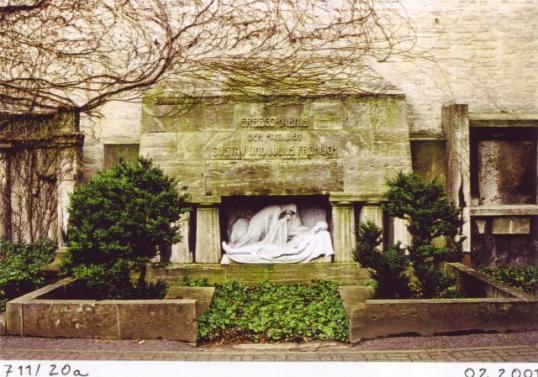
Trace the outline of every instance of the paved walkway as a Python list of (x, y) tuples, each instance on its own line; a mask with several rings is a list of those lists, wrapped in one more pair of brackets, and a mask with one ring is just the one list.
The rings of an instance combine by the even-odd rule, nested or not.
[(538, 362), (538, 331), (533, 332), (502, 334), (482, 334), (451, 336), (421, 337), (400, 337), (367, 341), (354, 345), (328, 342), (264, 344), (210, 345), (195, 347), (181, 342), (161, 341), (139, 341), (123, 340), (119, 341), (68, 339), (55, 339), (0, 337), (0, 359), (18, 359), (47, 360), (51, 359), (74, 360), (164, 360), (187, 361), (404, 361), (432, 361), (463, 362), (467, 361), (490, 362)]

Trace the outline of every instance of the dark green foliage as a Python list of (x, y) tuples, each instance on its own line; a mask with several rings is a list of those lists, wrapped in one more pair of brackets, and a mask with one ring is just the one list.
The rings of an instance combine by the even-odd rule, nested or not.
[[(414, 273), (420, 283), (421, 296), (428, 298), (435, 297), (443, 297), (451, 294), (446, 292), (454, 289), (456, 281), (442, 270), (441, 266), (442, 262), (450, 261), (454, 261), (453, 254), (449, 248), (440, 248), (430, 245), (422, 245), (412, 249), (410, 248), (409, 256), (412, 263)], [(461, 293), (455, 294), (455, 296), (460, 297)]]
[(38, 288), (44, 284), (44, 275), (40, 268), (52, 262), (55, 254), (56, 246), (52, 241), (44, 239), (36, 242), (27, 244), (23, 242), (13, 242), (3, 239), (0, 242), (0, 311), (4, 310), (5, 302)]
[(459, 290), (457, 286), (457, 278), (447, 273), (441, 273), (438, 278), (436, 290), (435, 297), (440, 298), (466, 298), (465, 293)]
[(371, 222), (366, 222), (359, 225), (359, 238), (356, 250), (355, 258), (362, 266), (371, 268), (375, 270), (373, 277), (378, 283), (376, 292), (378, 297), (387, 298), (407, 298), (412, 296), (408, 272), (410, 262), (408, 257), (405, 253), (405, 249), (398, 244), (390, 247), (386, 251), (381, 252), (377, 249), (382, 241), (382, 230)]
[(192, 277), (185, 275), (182, 279), (180, 283), (181, 286), (192, 287), (206, 287), (211, 286), (207, 278), (190, 278)]
[(447, 237), (451, 242), (461, 229), (462, 221), (459, 208), (448, 200), (444, 187), (436, 181), (427, 181), (415, 173), (399, 173), (395, 178), (387, 182), (388, 187), (386, 209), (389, 215), (405, 219), (409, 222), (408, 229), (412, 237), (412, 244), (408, 247), (409, 259), (411, 260), (415, 275), (420, 283), (422, 297), (434, 297), (445, 294), (447, 290), (451, 290), (450, 278), (444, 275), (440, 268), (442, 262), (457, 261), (461, 259), (461, 238), (451, 248), (439, 248), (432, 245), (433, 238), (442, 236)]
[(269, 282), (264, 282), (254, 287), (248, 287), (237, 282), (230, 282), (222, 284), (216, 284), (216, 289), (210, 309), (199, 319), (198, 326), (200, 340), (223, 340), (246, 341), (300, 341), (310, 339), (348, 341), (348, 321), (338, 291), (338, 286), (333, 283), (322, 281), (313, 281), (312, 285), (298, 284), (281, 284)]
[(483, 268), (479, 270), (479, 271), (488, 275), (499, 281), (515, 287), (523, 289), (526, 293), (538, 296), (538, 266), (519, 267), (515, 266), (501, 266), (503, 267)]
[(453, 237), (457, 235), (462, 225), (462, 220), (460, 214), (460, 209), (448, 200), (446, 192), (442, 184), (436, 181), (429, 181), (414, 173), (404, 173), (400, 172), (395, 178), (387, 181), (389, 189), (387, 193), (387, 201), (385, 208), (390, 215), (409, 220), (408, 230), (413, 237), (414, 245), (429, 245), (433, 239), (440, 236)]
[[(173, 223), (178, 220), (186, 205), (183, 197), (178, 194), (177, 183), (174, 179), (166, 176), (161, 169), (154, 166), (151, 161), (144, 159), (132, 162), (121, 161), (111, 169), (103, 171), (93, 177), (87, 185), (77, 187), (71, 198), (68, 234), (68, 250), (63, 267), (65, 273), (71, 274), (86, 285), (89, 295), (95, 298), (122, 298), (143, 297), (155, 291), (162, 291), (164, 284), (148, 285), (145, 280), (147, 264), (160, 250), (164, 250), (171, 244), (179, 240), (178, 229)], [(136, 284), (131, 281), (134, 272), (138, 277)]]

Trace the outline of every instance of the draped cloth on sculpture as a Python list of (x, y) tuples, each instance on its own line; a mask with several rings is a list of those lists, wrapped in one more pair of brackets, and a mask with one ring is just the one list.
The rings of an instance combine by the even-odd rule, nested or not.
[(230, 243), (222, 242), (225, 254), (220, 262), (227, 265), (231, 261), (239, 263), (305, 263), (322, 256), (329, 256), (334, 254), (331, 239), (326, 222), (320, 221), (311, 228), (303, 226), (297, 212), (297, 206), (293, 204), (273, 205), (263, 208), (249, 220), (241, 218), (234, 222), (231, 229)]

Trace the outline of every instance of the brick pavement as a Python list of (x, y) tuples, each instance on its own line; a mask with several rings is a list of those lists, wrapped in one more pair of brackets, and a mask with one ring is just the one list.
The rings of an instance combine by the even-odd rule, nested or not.
[[(0, 359), (65, 360), (163, 360), (186, 361), (349, 361), (453, 362), (538, 362), (538, 345), (533, 334), (530, 338), (513, 334), (505, 337), (501, 334), (468, 335), (457, 337), (403, 338), (382, 339), (353, 345), (338, 343), (324, 343), (318, 342), (301, 344), (233, 345), (195, 347), (184, 343), (160, 341), (108, 341), (73, 339), (53, 339), (0, 337)], [(469, 343), (474, 345), (466, 348), (463, 343)], [(517, 344), (517, 339), (522, 339), (521, 344)]]
[(27, 349), (10, 348), (0, 351), (0, 359), (47, 360), (162, 360), (185, 361), (324, 361), (362, 361), (439, 362), (538, 362), (538, 346), (511, 346), (504, 347), (425, 350), (393, 350), (371, 351), (355, 351), (351, 349), (345, 351), (331, 352), (330, 348), (319, 351), (270, 351), (248, 350), (224, 351), (215, 350), (171, 351), (97, 351), (75, 350)]

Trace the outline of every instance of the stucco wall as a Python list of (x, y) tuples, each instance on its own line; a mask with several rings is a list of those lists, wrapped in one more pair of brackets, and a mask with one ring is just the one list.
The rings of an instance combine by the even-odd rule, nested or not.
[[(372, 64), (373, 68), (405, 93), (408, 104), (409, 121), (411, 132), (441, 135), (441, 105), (451, 103), (468, 103), (470, 112), (493, 112), (538, 113), (538, 71), (536, 67), (538, 60), (538, 8), (535, 0), (516, 0), (512, 1), (494, 0), (485, 1), (471, 0), (401, 0), (416, 29), (417, 37), (416, 58), (403, 60), (396, 55), (390, 62)], [(86, 176), (93, 173), (103, 164), (103, 143), (137, 143), (140, 132), (141, 104), (113, 102), (101, 109), (104, 116), (92, 125), (87, 120), (83, 120), (83, 129), (86, 133), (84, 153)]]
[(495, 0), (484, 1), (472, 0), (401, 0), (418, 32), (416, 51), (420, 56), (408, 62), (398, 61), (375, 65), (376, 70), (405, 93), (409, 106), (411, 132), (429, 131), (440, 134), (440, 109), (442, 104), (455, 103), (468, 103), (470, 112), (538, 112), (538, 71), (536, 67), (538, 60), (538, 30), (535, 26), (538, 20), (538, 8), (535, 0), (517, 0), (513, 1)]
[(85, 139), (83, 153), (83, 178), (86, 179), (104, 167), (104, 144), (138, 144), (140, 137), (141, 118), (142, 108), (140, 103), (113, 101), (105, 105), (101, 110), (102, 117), (81, 118), (81, 129), (85, 135)]

